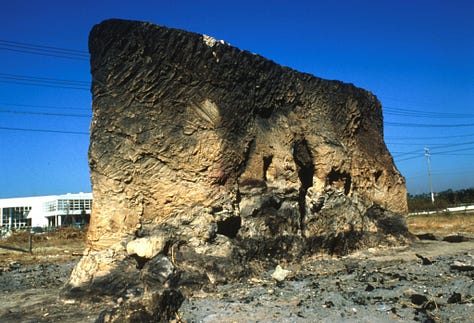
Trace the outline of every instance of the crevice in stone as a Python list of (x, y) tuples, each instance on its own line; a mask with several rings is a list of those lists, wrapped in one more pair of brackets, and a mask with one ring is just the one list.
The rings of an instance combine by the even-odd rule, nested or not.
[(300, 185), (298, 202), (299, 206), (300, 218), (300, 228), (303, 235), (305, 230), (304, 225), (306, 214), (306, 196), (308, 189), (313, 186), (314, 165), (311, 153), (306, 140), (302, 139), (294, 142), (294, 144), (292, 148), (293, 156), (297, 169), (298, 175), (301, 185)]
[(345, 195), (347, 195), (350, 193), (351, 185), (351, 175), (344, 171), (342, 172), (333, 168), (328, 175), (326, 179), (326, 184), (337, 188), (343, 190)]
[(273, 158), (273, 156), (271, 155), (269, 156), (264, 156), (263, 159), (263, 180), (266, 181), (267, 181), (267, 173), (270, 165), (271, 165)]
[(376, 184), (379, 184), (379, 181), (383, 173), (383, 171), (379, 170), (375, 172), (374, 176), (374, 180)]
[(217, 234), (221, 234), (228, 237), (232, 239), (236, 237), (238, 232), (239, 231), (241, 227), (242, 221), (241, 217), (231, 217), (224, 220), (220, 221), (217, 222)]
[(274, 109), (274, 107), (270, 106), (264, 106), (266, 107), (262, 107), (256, 111), (258, 116), (259, 116), (263, 119), (269, 119), (273, 113)]
[(169, 255), (170, 250), (171, 249), (175, 242), (171, 240), (169, 240), (165, 243), (165, 247), (164, 245), (162, 253), (165, 255)]
[(137, 269), (141, 270), (150, 259), (143, 257), (141, 257), (136, 254), (132, 254), (131, 257), (132, 258), (136, 261), (137, 265), (136, 266)]
[(238, 177), (239, 177), (244, 173), (251, 155), (254, 151), (256, 147), (256, 143), (255, 138), (252, 138), (247, 144), (245, 148), (245, 150), (243, 154), (243, 158), (239, 166), (239, 168)]
[(324, 207), (325, 199), (324, 195), (322, 196), (321, 196), (317, 199), (316, 203), (312, 203), (311, 206), (311, 212), (314, 213), (319, 213), (322, 209)]
[(249, 178), (250, 179), (245, 179), (240, 182), (240, 186), (243, 187), (247, 187), (256, 188), (260, 187), (261, 188), (266, 188), (266, 184), (265, 181), (262, 180)]

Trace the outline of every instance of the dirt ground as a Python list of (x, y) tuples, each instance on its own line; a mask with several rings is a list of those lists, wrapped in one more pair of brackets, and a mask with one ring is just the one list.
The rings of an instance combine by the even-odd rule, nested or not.
[[(271, 276), (276, 265), (262, 269), (257, 275), (236, 283), (218, 286), (196, 292), (185, 300), (175, 318), (176, 322), (419, 322), (474, 322), (474, 215), (463, 217), (417, 217), (408, 219), (410, 230), (415, 234), (427, 234), (424, 238), (437, 240), (420, 240), (409, 246), (389, 249), (372, 249), (359, 252), (346, 257), (331, 257), (327, 255), (315, 255), (298, 264), (278, 264), (291, 272), (282, 282), (276, 282)], [(71, 301), (61, 297), (60, 289), (66, 282), (73, 267), (80, 257), (83, 248), (84, 234), (72, 232), (63, 232), (58, 236), (34, 235), (32, 254), (13, 249), (28, 250), (28, 237), (0, 240), (0, 322), (95, 322), (101, 312), (118, 305), (122, 299), (109, 298), (93, 299), (86, 302)], [(442, 241), (446, 236), (448, 241)]]

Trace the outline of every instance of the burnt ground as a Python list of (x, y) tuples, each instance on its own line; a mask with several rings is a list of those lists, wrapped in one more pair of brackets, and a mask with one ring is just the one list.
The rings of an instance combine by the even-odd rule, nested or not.
[[(451, 242), (436, 240), (420, 240), (407, 247), (361, 251), (346, 257), (331, 257), (327, 255), (316, 255), (297, 264), (279, 263), (282, 267), (291, 271), (284, 281), (278, 283), (270, 276), (277, 263), (255, 270), (257, 274), (240, 282), (205, 289), (188, 296), (176, 315), (175, 321), (190, 322), (411, 322), (474, 322), (474, 241), (472, 237), (466, 239), (452, 238)], [(62, 250), (58, 255), (44, 254), (29, 258), (19, 253), (17, 259), (10, 254), (5, 258), (0, 256), (0, 322), (94, 322), (102, 311), (117, 306), (123, 300), (112, 298), (98, 298), (80, 302), (61, 298), (61, 288), (66, 282), (73, 267), (79, 258), (70, 250)]]
[[(215, 291), (197, 293), (185, 301), (178, 314), (185, 322), (365, 322), (474, 322), (474, 241), (464, 242), (456, 244), (438, 241), (416, 242), (411, 247), (382, 250), (373, 250), (362, 252), (343, 258), (316, 257), (299, 265), (285, 267), (292, 271), (284, 282), (276, 283), (270, 276), (273, 270), (265, 271), (262, 275), (237, 284), (218, 286)], [(423, 260), (415, 255), (421, 256), (433, 263), (423, 265)], [(465, 267), (453, 267), (453, 264), (466, 264)]]

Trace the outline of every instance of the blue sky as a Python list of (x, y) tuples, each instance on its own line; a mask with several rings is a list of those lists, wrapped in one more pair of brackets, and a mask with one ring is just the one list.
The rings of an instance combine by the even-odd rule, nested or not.
[[(380, 99), (384, 108), (385, 139), (398, 168), (406, 178), (408, 191), (413, 194), (427, 192), (429, 188), (424, 148), (429, 147), (431, 154), (431, 168), (434, 191), (474, 187), (474, 18), (474, 1), (406, 0), (394, 1), (350, 0), (330, 1), (178, 1), (165, 0), (145, 1), (32, 1), (16, 0), (3, 3), (0, 13), (0, 146), (0, 198), (91, 191), (87, 162), (88, 136), (91, 96), (87, 89), (90, 79), (88, 59), (81, 51), (87, 52), (88, 34), (93, 25), (107, 18), (135, 19), (206, 34), (226, 41), (237, 47), (259, 54), (283, 65), (324, 78), (341, 80), (369, 90)], [(72, 50), (68, 58), (60, 57), (55, 49), (41, 47), (37, 52), (56, 55), (45, 56), (28, 53), (24, 43)], [(81, 81), (85, 83), (67, 83), (63, 80)], [(47, 130), (60, 132), (30, 131)]]

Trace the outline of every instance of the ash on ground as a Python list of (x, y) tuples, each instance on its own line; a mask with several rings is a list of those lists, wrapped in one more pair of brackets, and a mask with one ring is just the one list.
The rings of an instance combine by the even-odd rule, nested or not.
[[(254, 263), (254, 275), (236, 283), (216, 286), (193, 292), (186, 299), (172, 319), (176, 322), (312, 322), (316, 321), (325, 322), (474, 322), (474, 240), (464, 241), (455, 243), (444, 241), (419, 241), (408, 247), (379, 250), (372, 249), (341, 258), (319, 255), (298, 264), (272, 263), (270, 259), (261, 269)], [(64, 299), (61, 295), (61, 287), (65, 284), (76, 261), (63, 263), (30, 265), (24, 265), (14, 262), (2, 267), (0, 271), (0, 322), (96, 322), (103, 312), (120, 306), (127, 301), (119, 297), (99, 297), (81, 301)], [(289, 272), (283, 280), (277, 280), (271, 277), (278, 265)]]
[[(288, 266), (292, 272), (284, 282), (276, 282), (271, 276), (272, 271), (267, 271), (263, 275), (238, 284), (218, 286), (215, 291), (197, 294), (186, 300), (181, 308), (182, 320), (188, 322), (222, 322), (227, 320), (249, 322), (343, 322), (474, 322), (474, 275), (473, 242), (454, 246), (441, 242), (420, 242), (408, 248), (400, 248), (381, 251), (369, 251), (338, 259), (323, 257), (305, 263), (299, 266)], [(431, 261), (430, 265), (424, 264), (420, 257), (422, 252), (427, 256), (421, 256)]]

